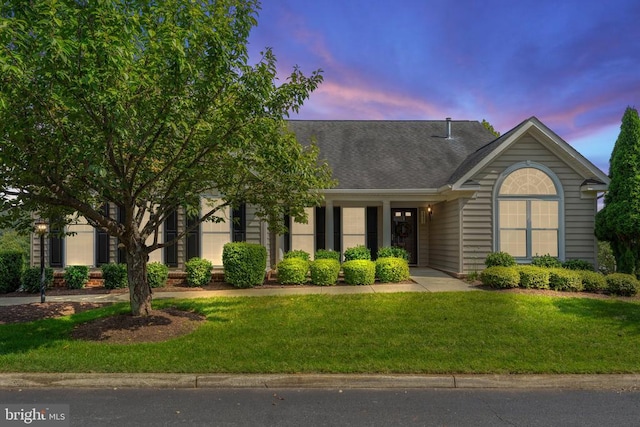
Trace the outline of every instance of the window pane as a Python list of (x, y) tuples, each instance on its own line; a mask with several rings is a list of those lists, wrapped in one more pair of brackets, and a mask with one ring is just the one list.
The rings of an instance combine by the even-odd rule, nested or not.
[(545, 173), (538, 169), (532, 168), (522, 168), (511, 173), (503, 182), (500, 189), (499, 194), (504, 195), (557, 195), (555, 186), (549, 176)]
[(526, 201), (499, 201), (500, 219), (499, 217), (500, 224), (500, 228), (526, 228)]
[(558, 235), (557, 230), (532, 230), (532, 256), (540, 255), (544, 255), (548, 254), (555, 257), (558, 257), (558, 247), (557, 243), (558, 239)]
[(531, 203), (531, 224), (532, 228), (558, 228), (558, 201), (543, 201), (533, 200)]
[(506, 252), (510, 254), (515, 257), (526, 257), (526, 230), (500, 230), (500, 251)]

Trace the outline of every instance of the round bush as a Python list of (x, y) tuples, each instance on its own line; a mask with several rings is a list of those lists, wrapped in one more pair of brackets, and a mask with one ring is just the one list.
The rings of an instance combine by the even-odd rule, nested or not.
[(0, 293), (6, 293), (15, 291), (21, 286), (21, 276), (24, 265), (24, 253), (17, 251), (4, 251), (0, 253)]
[(126, 264), (113, 264), (106, 264), (101, 266), (103, 282), (105, 289), (111, 289), (124, 288), (128, 286), (127, 268)]
[(495, 288), (515, 288), (519, 286), (520, 276), (516, 268), (513, 267), (497, 266), (487, 268), (481, 272), (480, 278), (483, 284)]
[(301, 258), (288, 258), (280, 262), (277, 266), (277, 270), (278, 282), (281, 284), (303, 284), (307, 282), (307, 274), (309, 270), (309, 262)]
[(147, 280), (151, 288), (165, 287), (168, 279), (169, 268), (164, 264), (157, 262), (152, 262), (147, 264)]
[(533, 257), (531, 264), (534, 266), (550, 268), (561, 268), (562, 264), (559, 259), (548, 254), (547, 255), (537, 256)]
[[(22, 277), (21, 289), (26, 292), (33, 293), (41, 292), (40, 291), (41, 271), (40, 267), (33, 267), (24, 269)], [(53, 283), (54, 273), (52, 268), (46, 267), (45, 270), (45, 288), (50, 288)]]
[(577, 292), (583, 291), (582, 277), (579, 271), (563, 269), (564, 268), (553, 268), (549, 270), (550, 278), (549, 280), (551, 290)]
[(607, 288), (607, 283), (604, 275), (598, 272), (582, 270), (580, 273), (582, 279), (584, 290), (588, 292), (604, 292)]
[(410, 273), (408, 262), (404, 258), (388, 257), (384, 257), (382, 258), (378, 258), (376, 262), (376, 276), (382, 283), (396, 283), (409, 279)]
[(523, 265), (516, 267), (518, 272), (520, 275), (520, 287), (524, 288), (545, 289), (549, 289), (549, 285), (550, 275), (548, 269), (540, 267)]
[(224, 267), (224, 273), (225, 281), (237, 288), (249, 288), (264, 283), (267, 261), (267, 252), (265, 247), (259, 244), (240, 242), (233, 242), (224, 245), (222, 258)]
[(638, 280), (633, 275), (622, 273), (615, 273), (605, 276), (607, 284), (607, 292), (611, 294), (625, 296), (632, 296), (637, 294), (639, 286)]
[(488, 254), (485, 260), (485, 265), (488, 267), (502, 266), (503, 267), (511, 267), (516, 265), (515, 258), (509, 254), (505, 252), (494, 252)]
[(88, 281), (89, 277), (89, 266), (84, 266), (78, 265), (76, 266), (70, 266), (66, 267), (64, 274), (64, 278), (66, 285), (68, 289), (79, 289), (83, 288)]
[(346, 261), (342, 266), (345, 282), (350, 285), (370, 285), (375, 283), (376, 263), (370, 260), (356, 259), (357, 260)]
[(594, 266), (587, 261), (578, 259), (570, 260), (565, 261), (562, 265), (563, 268), (573, 270), (590, 271), (594, 271)]
[(392, 257), (397, 258), (401, 258), (408, 261), (409, 259), (409, 254), (404, 248), (398, 247), (389, 246), (387, 247), (383, 247), (378, 250), (377, 254), (377, 258), (387, 258)]
[(284, 254), (284, 259), (297, 258), (302, 259), (306, 261), (310, 261), (310, 254), (307, 252), (303, 250), (291, 250), (293, 251), (289, 251)]
[(324, 259), (332, 259), (337, 261), (340, 262), (340, 256), (341, 256), (340, 252), (331, 250), (320, 249), (316, 251), (315, 256), (315, 260)]
[(344, 251), (344, 257), (345, 261), (360, 260), (371, 260), (371, 256), (370, 251), (366, 246), (360, 245), (355, 247), (349, 248)]
[(334, 259), (324, 259), (317, 259), (310, 264), (311, 282), (316, 285), (325, 286), (335, 285), (338, 279), (340, 268), (340, 262)]
[(209, 260), (195, 257), (185, 263), (185, 268), (187, 276), (186, 279), (187, 286), (192, 287), (199, 287), (204, 286), (210, 283), (212, 275), (212, 271), (213, 265)]

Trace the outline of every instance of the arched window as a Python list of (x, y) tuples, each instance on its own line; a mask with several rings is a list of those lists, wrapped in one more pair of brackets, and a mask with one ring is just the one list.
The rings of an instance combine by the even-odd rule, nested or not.
[(553, 172), (544, 166), (530, 162), (524, 162), (508, 168), (497, 181), (494, 193), (495, 231), (494, 241), (496, 250), (506, 252), (518, 259), (529, 260), (533, 257), (547, 254), (564, 259), (563, 230), (563, 204), (561, 184)]

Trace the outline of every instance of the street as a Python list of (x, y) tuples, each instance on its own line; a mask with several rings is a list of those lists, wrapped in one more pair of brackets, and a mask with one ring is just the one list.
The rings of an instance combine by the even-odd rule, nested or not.
[[(640, 425), (640, 391), (571, 390), (421, 389), (393, 390), (367, 389), (82, 389), (26, 389), (0, 389), (0, 404), (70, 404), (70, 426), (145, 426), (167, 426), (180, 425), (203, 426), (377, 426), (401, 425), (452, 426), (579, 426)], [(19, 425), (15, 422), (8, 424), (0, 413), (0, 425)]]

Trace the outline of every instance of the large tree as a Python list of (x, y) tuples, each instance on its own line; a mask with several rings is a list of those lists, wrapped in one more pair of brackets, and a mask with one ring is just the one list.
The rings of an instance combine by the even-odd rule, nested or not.
[(636, 274), (640, 272), (640, 119), (635, 108), (628, 107), (623, 116), (620, 132), (611, 155), (609, 173), (610, 181), (609, 190), (605, 195), (603, 209), (596, 215), (596, 235), (599, 240), (610, 242), (616, 261), (618, 272)]
[[(147, 315), (151, 308), (151, 290), (145, 277), (148, 253), (175, 242), (160, 242), (157, 232), (169, 214), (180, 208), (199, 221), (220, 221), (222, 208), (248, 202), (258, 207), (258, 214), (276, 229), (284, 213), (304, 221), (304, 207), (320, 203), (322, 189), (331, 185), (330, 169), (318, 160), (314, 145), (303, 147), (286, 127), (286, 117), (297, 110), (322, 80), (319, 70), (306, 77), (297, 67), (283, 84), (276, 80), (276, 59), (269, 48), (256, 64), (250, 64), (246, 45), (251, 28), (255, 26), (259, 3), (255, 0), (59, 0), (5, 0), (0, 5), (0, 201), (2, 210), (11, 213), (3, 218), (26, 229), (31, 226), (34, 212), (62, 225), (83, 217), (92, 225), (118, 238), (126, 253), (132, 314)], [(125, 215), (122, 223), (104, 213), (103, 203), (114, 203)], [(201, 196), (210, 199), (207, 209), (201, 210)]]

